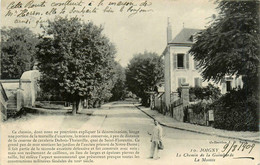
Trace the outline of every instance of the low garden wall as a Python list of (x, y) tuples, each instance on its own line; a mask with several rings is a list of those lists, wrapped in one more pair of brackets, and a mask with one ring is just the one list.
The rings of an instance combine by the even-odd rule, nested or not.
[(184, 119), (184, 114), (183, 107), (184, 107), (182, 98), (181, 98), (177, 100), (172, 103), (170, 107), (170, 110), (172, 114), (172, 117), (178, 121), (182, 121), (183, 123)]
[(187, 119), (189, 123), (201, 125), (207, 125), (207, 113), (201, 112), (202, 113), (198, 113), (198, 114), (193, 112), (192, 109), (189, 109), (188, 115)]

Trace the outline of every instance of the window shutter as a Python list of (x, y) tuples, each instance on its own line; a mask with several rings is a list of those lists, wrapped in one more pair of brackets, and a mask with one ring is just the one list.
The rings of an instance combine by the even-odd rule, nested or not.
[(226, 82), (224, 81), (222, 81), (222, 93), (226, 93), (227, 92), (226, 89)]
[(186, 57), (186, 69), (189, 69), (189, 54), (187, 52)]
[(202, 80), (203, 79), (199, 78), (199, 87), (202, 87)]
[(202, 79), (197, 77), (198, 78), (194, 78), (194, 86), (197, 87), (202, 87)]
[(177, 69), (177, 54), (173, 54), (173, 61), (174, 69)]
[(197, 87), (199, 86), (199, 78), (194, 78), (194, 86)]

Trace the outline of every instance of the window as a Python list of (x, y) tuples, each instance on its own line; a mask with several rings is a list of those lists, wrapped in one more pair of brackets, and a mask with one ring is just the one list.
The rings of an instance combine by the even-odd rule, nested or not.
[(227, 92), (231, 91), (232, 87), (231, 85), (231, 81), (226, 81), (226, 90)]
[(184, 54), (177, 54), (177, 67), (180, 68), (184, 68)]
[(181, 87), (181, 84), (186, 83), (186, 78), (180, 77), (182, 78), (178, 78), (178, 87)]
[(189, 56), (190, 56), (189, 54), (179, 53), (177, 54), (173, 54), (173, 68), (176, 69), (189, 69)]
[(201, 87), (202, 85), (202, 83), (201, 78), (197, 77), (198, 78), (194, 78), (194, 86), (197, 87)]

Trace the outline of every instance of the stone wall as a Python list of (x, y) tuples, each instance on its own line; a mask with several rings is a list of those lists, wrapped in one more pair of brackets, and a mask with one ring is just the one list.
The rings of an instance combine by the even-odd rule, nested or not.
[[(39, 89), (38, 84), (38, 82), (40, 75), (39, 71), (35, 70), (31, 70), (33, 71), (28, 71), (24, 72), (20, 79), (18, 79), (0, 80), (0, 81), (8, 99), (8, 101), (6, 107), (7, 111), (6, 114), (7, 118), (14, 115), (16, 113), (23, 107), (31, 107), (35, 105), (36, 97), (37, 97), (37, 93)], [(3, 109), (1, 105), (1, 110)], [(3, 103), (0, 104), (3, 105)]]
[(8, 118), (15, 115), (17, 112), (18, 111), (17, 106), (17, 89), (7, 89), (6, 91), (5, 89), (8, 98), (7, 107), (7, 118)]
[(182, 98), (178, 98), (178, 97), (177, 93), (173, 93), (171, 96), (171, 103), (169, 107), (166, 106), (165, 95), (165, 93), (163, 93), (155, 94), (154, 99), (154, 105), (152, 109), (156, 109), (159, 112), (165, 115), (168, 115), (179, 121), (181, 121), (183, 122), (185, 117), (184, 110), (189, 104), (189, 84), (184, 84), (186, 83), (182, 84)]
[(186, 113), (185, 115), (184, 111), (185, 109), (189, 104), (189, 84), (185, 83), (183, 84), (182, 85), (181, 95), (182, 97), (175, 101), (171, 103), (171, 111), (172, 117), (178, 121), (184, 122), (185, 118)]
[(203, 112), (202, 110), (202, 112), (197, 114), (198, 113), (194, 113), (192, 109), (188, 109), (187, 120), (187, 122), (194, 124), (209, 126), (213, 126), (212, 125), (214, 122), (214, 111), (212, 110), (208, 110), (207, 112)]
[(33, 97), (31, 85), (32, 81), (28, 79), (22, 79), (21, 87), (18, 89), (22, 90), (20, 91), (24, 97), (21, 98), (23, 98), (23, 102), (25, 107), (30, 107), (34, 105), (34, 101), (36, 100), (33, 101), (32, 97)]
[(38, 70), (30, 70), (32, 71), (28, 71), (24, 72), (22, 76), (21, 75), (21, 80), (25, 82), (22, 83), (21, 89), (25, 90), (24, 91), (24, 97), (25, 103), (24, 101), (25, 106), (33, 106), (35, 105), (36, 97), (37, 99), (37, 94), (39, 90), (38, 81), (40, 77), (40, 74)]
[(207, 125), (207, 113), (202, 112), (198, 114), (194, 113), (191, 108), (190, 110), (189, 108), (188, 117), (188, 122), (194, 124), (203, 125)]
[[(0, 80), (1, 84), (2, 83), (5, 90), (9, 99), (9, 97), (14, 97), (13, 94), (17, 95), (17, 90), (19, 89), (21, 90), (19, 94), (22, 92), (22, 95), (25, 97), (18, 97), (24, 99), (22, 100), (18, 100), (18, 102), (20, 102), (24, 103), (24, 106), (32, 106), (32, 92), (30, 91), (34, 90), (31, 88), (31, 85), (32, 81), (28, 79), (9, 79), (7, 80)], [(14, 96), (16, 97), (18, 96)]]
[(154, 99), (154, 108), (152, 109), (154, 109), (161, 113), (164, 113), (164, 110), (163, 110), (165, 107), (165, 99), (164, 95), (166, 94), (162, 93), (158, 93), (160, 94), (155, 94)]
[(17, 101), (16, 99), (17, 105), (17, 111), (18, 111), (25, 106), (24, 91), (25, 90), (18, 88), (20, 89), (17, 89), (16, 95)]
[[(189, 106), (190, 102), (189, 101), (189, 84), (185, 83), (183, 85), (182, 83), (181, 94), (181, 98), (178, 98), (177, 93), (172, 93), (171, 98), (171, 104), (169, 110), (170, 115), (176, 120), (182, 122), (188, 122), (193, 124), (204, 125), (212, 125), (214, 121), (213, 111), (211, 110), (210, 110), (206, 113), (202, 112), (198, 114), (193, 112), (193, 111)], [(166, 98), (161, 96), (163, 96), (164, 95), (160, 95), (160, 97), (155, 97), (155, 104), (154, 109), (163, 114), (169, 114), (167, 113), (168, 112), (164, 113), (167, 109), (165, 105), (166, 104), (164, 100), (160, 98)]]
[(172, 117), (178, 121), (182, 121), (182, 123), (184, 118), (183, 103), (181, 98), (178, 100), (177, 100), (171, 104), (171, 109)]

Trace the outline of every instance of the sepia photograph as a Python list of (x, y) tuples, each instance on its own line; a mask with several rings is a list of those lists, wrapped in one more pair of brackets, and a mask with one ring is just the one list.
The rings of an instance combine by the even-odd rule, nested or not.
[(98, 165), (114, 164), (143, 165), (260, 165), (259, 105), (260, 67), (260, 35), (259, 0), (22, 0), (1, 0), (0, 102), (1, 118), (0, 165), (62, 165), (66, 164), (79, 165), (87, 164)]

